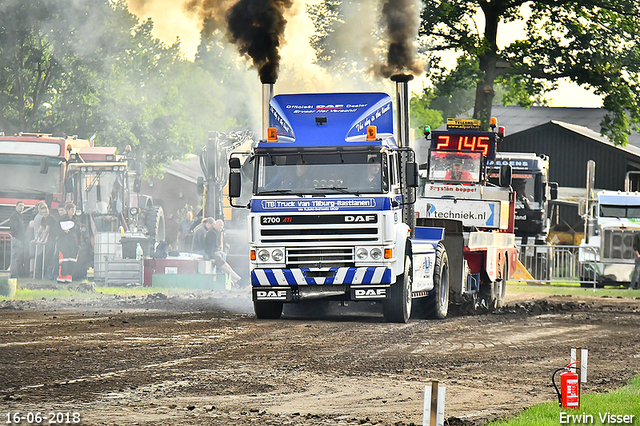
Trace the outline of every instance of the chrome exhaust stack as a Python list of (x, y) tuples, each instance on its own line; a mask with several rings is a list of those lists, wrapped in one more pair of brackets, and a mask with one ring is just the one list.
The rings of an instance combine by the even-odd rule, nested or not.
[(262, 82), (262, 140), (265, 141), (267, 140), (267, 128), (269, 127), (270, 107), (270, 101), (274, 95), (274, 82)]
[(390, 77), (392, 81), (396, 82), (397, 104), (397, 124), (398, 146), (403, 147), (410, 147), (410, 123), (409, 100), (408, 82), (414, 79), (413, 75), (407, 74), (396, 74)]
[(406, 183), (411, 181), (409, 174), (418, 172), (406, 164), (411, 163), (415, 166), (415, 156), (410, 148), (410, 122), (409, 99), (408, 82), (413, 79), (413, 75), (403, 74), (396, 74), (390, 77), (392, 81), (396, 82), (397, 104), (397, 128), (398, 146), (401, 148), (400, 153), (401, 166), (400, 164), (400, 179), (402, 183), (401, 190), (404, 201), (402, 211), (402, 216), (403, 222), (407, 224), (411, 231), (413, 237), (416, 223), (414, 205), (416, 191), (415, 187), (409, 187)]

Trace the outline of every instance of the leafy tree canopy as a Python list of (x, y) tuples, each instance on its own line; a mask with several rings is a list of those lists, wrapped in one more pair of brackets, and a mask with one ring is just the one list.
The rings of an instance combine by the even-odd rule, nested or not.
[[(545, 93), (555, 88), (558, 80), (563, 77), (604, 97), (603, 107), (609, 111), (602, 123), (602, 132), (617, 144), (626, 144), (631, 130), (640, 130), (640, 106), (638, 102), (640, 57), (638, 42), (640, 29), (640, 3), (634, 0), (564, 0), (542, 1), (506, 0), (459, 0), (449, 1), (424, 1), (421, 34), (431, 52), (455, 50), (463, 55), (454, 71), (441, 69), (435, 61), (432, 70), (441, 93), (451, 93), (455, 89), (469, 89), (469, 78), (475, 82), (475, 98), (474, 117), (487, 122), (495, 94), (495, 84), (502, 84), (507, 90), (502, 101), (515, 102), (526, 107), (542, 100)], [(524, 21), (526, 37), (500, 49), (497, 42), (500, 24), (517, 20)]]
[(221, 87), (220, 71), (206, 62), (217, 58), (202, 58), (194, 63), (186, 60), (181, 53), (179, 41), (169, 47), (152, 36), (152, 20), (141, 22), (129, 12), (124, 0), (88, 0), (69, 2), (54, 0), (6, 0), (0, 8), (0, 130), (10, 133), (21, 132), (52, 133), (56, 135), (75, 135), (86, 138), (95, 135), (96, 145), (115, 146), (122, 152), (126, 145), (131, 145), (135, 156), (147, 166), (147, 174), (158, 172), (164, 163), (193, 151), (195, 144), (205, 144), (208, 130), (224, 131), (245, 119), (246, 111), (239, 111), (237, 116), (225, 112), (227, 94)]

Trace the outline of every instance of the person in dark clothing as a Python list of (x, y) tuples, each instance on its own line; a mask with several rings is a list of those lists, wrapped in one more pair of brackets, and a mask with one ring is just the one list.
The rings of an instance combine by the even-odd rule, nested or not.
[(214, 219), (210, 217), (203, 219), (201, 224), (196, 227), (193, 233), (193, 238), (191, 246), (191, 252), (195, 254), (205, 255), (207, 251), (206, 240), (206, 236), (209, 230), (213, 229)]
[(193, 236), (191, 232), (191, 227), (193, 219), (193, 213), (189, 211), (186, 214), (186, 218), (179, 225), (177, 236), (176, 240), (178, 245), (178, 250), (182, 252), (186, 252), (190, 250), (191, 244), (191, 240)]
[(11, 258), (10, 263), (11, 277), (15, 278), (25, 276), (25, 258), (24, 253), (26, 233), (26, 228), (22, 217), (22, 213), (24, 210), (24, 202), (18, 201), (15, 206), (15, 210), (10, 217), (11, 249)]
[(635, 266), (634, 271), (632, 275), (630, 284), (630, 288), (635, 289), (640, 289), (640, 231), (634, 232), (632, 244), (634, 252), (635, 257), (634, 258)]
[(73, 281), (73, 276), (78, 273), (77, 270), (78, 255), (80, 246), (81, 236), (80, 226), (75, 217), (76, 206), (72, 203), (65, 204), (65, 214), (60, 218), (59, 225), (62, 232), (58, 235), (57, 245), (59, 252), (59, 274), (57, 280), (59, 282), (65, 282), (69, 283)]
[(54, 259), (57, 264), (57, 253), (55, 253), (57, 234), (57, 230), (59, 227), (59, 219), (50, 212), (44, 217), (42, 223), (47, 233), (44, 245), (44, 252), (45, 260), (44, 264), (45, 270), (45, 278), (50, 279), (55, 279), (54, 270), (55, 272), (54, 263)]

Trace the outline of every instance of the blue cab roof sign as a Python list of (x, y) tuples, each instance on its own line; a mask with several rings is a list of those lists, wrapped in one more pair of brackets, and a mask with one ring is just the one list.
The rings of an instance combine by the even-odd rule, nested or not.
[[(319, 147), (350, 145), (378, 145), (396, 148), (397, 144), (393, 136), (393, 111), (391, 98), (386, 93), (369, 92), (363, 93), (292, 94), (286, 95), (277, 95), (271, 99), (269, 107), (270, 111), (269, 127), (276, 127), (278, 143), (261, 142), (259, 146), (296, 146)], [(377, 126), (377, 140), (367, 140), (367, 130), (368, 126)]]

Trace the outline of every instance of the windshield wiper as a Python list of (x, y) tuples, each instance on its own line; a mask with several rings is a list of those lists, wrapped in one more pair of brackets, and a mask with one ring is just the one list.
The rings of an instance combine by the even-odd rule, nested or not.
[(292, 190), (290, 189), (273, 189), (275, 190), (261, 191), (260, 190), (259, 195), (272, 194), (287, 194), (292, 192)]
[(332, 190), (340, 192), (346, 194), (354, 194), (360, 197), (360, 193), (356, 191), (351, 191), (345, 188), (341, 187), (331, 186), (333, 187), (318, 187), (314, 189), (317, 190)]

